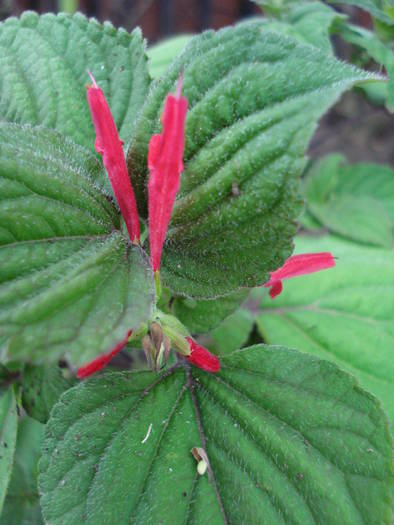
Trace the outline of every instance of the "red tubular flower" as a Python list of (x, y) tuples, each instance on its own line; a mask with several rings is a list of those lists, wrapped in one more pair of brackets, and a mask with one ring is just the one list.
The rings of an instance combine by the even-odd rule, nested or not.
[(265, 287), (271, 287), (269, 293), (272, 299), (273, 298), (280, 294), (283, 288), (282, 280), (311, 273), (330, 268), (335, 266), (335, 260), (332, 254), (328, 252), (320, 252), (322, 253), (303, 254), (291, 256), (289, 259), (287, 259), (283, 266), (270, 274), (270, 280), (263, 285)]
[(140, 238), (140, 231), (138, 214), (135, 196), (130, 182), (122, 146), (122, 142), (119, 137), (113, 117), (103, 92), (98, 86), (93, 76), (89, 72), (93, 85), (87, 88), (87, 96), (89, 104), (96, 135), (95, 147), (97, 152), (103, 156), (103, 162), (107, 172), (114, 194), (122, 215), (125, 221), (130, 238), (132, 242), (138, 243)]
[(191, 353), (186, 358), (190, 363), (206, 371), (211, 372), (218, 372), (220, 369), (220, 362), (218, 358), (214, 355), (209, 352), (206, 348), (202, 346), (197, 344), (194, 340), (187, 336), (187, 340), (190, 346)]
[(185, 138), (185, 123), (187, 108), (187, 99), (181, 96), (182, 80), (182, 74), (179, 79), (176, 94), (167, 96), (162, 117), (163, 130), (162, 134), (153, 135), (149, 143), (148, 162), (150, 173), (148, 185), (149, 231), (151, 265), (156, 273), (160, 268), (162, 249), (169, 223), (175, 198), (180, 186), (180, 174), (183, 170), (183, 157)]
[(129, 330), (126, 335), (124, 339), (119, 342), (112, 350), (99, 356), (86, 364), (79, 368), (77, 372), (77, 377), (80, 379), (85, 378), (97, 372), (105, 367), (115, 355), (116, 355), (125, 347), (132, 332), (133, 331)]

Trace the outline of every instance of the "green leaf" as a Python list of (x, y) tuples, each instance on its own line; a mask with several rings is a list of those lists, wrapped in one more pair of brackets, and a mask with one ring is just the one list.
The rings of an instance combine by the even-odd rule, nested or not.
[(394, 171), (387, 166), (375, 164), (362, 164), (348, 165), (343, 157), (339, 155), (331, 155), (321, 160), (313, 166), (305, 180), (305, 193), (308, 211), (322, 226), (349, 239), (363, 243), (391, 248), (392, 244), (392, 232), (394, 220)]
[(355, 6), (368, 12), (374, 17), (381, 21), (390, 26), (394, 26), (394, 17), (388, 14), (388, 9), (392, 4), (391, 0), (328, 0), (329, 3), (340, 4), (346, 4)]
[(191, 34), (181, 34), (161, 41), (158, 43), (147, 49), (147, 55), (150, 60), (149, 67), (149, 72), (152, 78), (154, 79), (163, 75), (164, 74), (175, 57), (181, 52), (192, 36)]
[(254, 318), (251, 312), (245, 308), (240, 308), (228, 317), (216, 328), (210, 333), (215, 343), (215, 349), (219, 355), (225, 355), (241, 347), (246, 343), (253, 326)]
[(41, 446), (44, 430), (44, 426), (36, 421), (25, 416), (21, 420), (18, 426), (18, 432), (16, 450), (12, 475), (5, 502), (3, 512), (0, 517), (0, 525), (43, 525), (43, 521), (41, 515), (37, 485), (38, 463), (41, 451)]
[(344, 15), (339, 14), (331, 8), (321, 2), (313, 2), (301, 2), (291, 3), (279, 14), (279, 20), (267, 20), (266, 27), (267, 30), (274, 30), (299, 40), (301, 43), (310, 44), (319, 48), (327, 53), (332, 54), (333, 51), (330, 39), (330, 34), (333, 23), (344, 18)]
[(203, 300), (197, 300), (190, 298), (175, 298), (172, 305), (174, 315), (185, 325), (186, 325), (191, 333), (204, 333), (209, 331), (218, 326), (222, 321), (236, 310), (242, 302), (246, 299), (249, 292), (246, 290), (241, 290), (217, 299)]
[(357, 82), (371, 78), (369, 74), (339, 62), (317, 49), (302, 45), (282, 35), (266, 32), (262, 23), (253, 22), (215, 32), (209, 31), (192, 39), (164, 77), (155, 83), (140, 115), (128, 153), (128, 164), (142, 215), (146, 215), (147, 153), (151, 134), (159, 131), (163, 103), (167, 93), (174, 90), (180, 71), (184, 71), (183, 91), (189, 102), (186, 129), (185, 169), (181, 179), (181, 189), (176, 201), (163, 253), (162, 272), (165, 282), (175, 293), (201, 298), (209, 298), (229, 293), (239, 288), (260, 285), (268, 279), (268, 272), (281, 265), (290, 254), (296, 226), (293, 221), (300, 212), (301, 204), (297, 191), (298, 178), (304, 165), (305, 150), (318, 119), (343, 91)]
[[(114, 373), (81, 384), (65, 393), (53, 410), (47, 426), (40, 468), (39, 482), (44, 518), (53, 525), (156, 523), (175, 525), (189, 523), (201, 525), (251, 523), (271, 525), (290, 523), (302, 525), (321, 523), (332, 525), (385, 524), (390, 518), (391, 441), (386, 420), (377, 401), (358, 387), (356, 381), (332, 364), (286, 348), (258, 345), (223, 357), (221, 374), (211, 375), (195, 369), (174, 368), (158, 378), (151, 373)], [(199, 475), (190, 450), (200, 446), (206, 451), (210, 465), (207, 475)]]
[(11, 475), (14, 456), (16, 443), (17, 425), (17, 412), (15, 396), (12, 387), (0, 390), (0, 515), (2, 509), (8, 485)]
[[(374, 32), (368, 30), (348, 23), (342, 22), (335, 25), (335, 30), (343, 39), (360, 48), (364, 49), (375, 62), (384, 66), (389, 77), (386, 89), (386, 102), (390, 110), (394, 111), (394, 50), (382, 42)], [(369, 86), (364, 86), (364, 88), (381, 86), (372, 84)]]
[(154, 296), (152, 273), (145, 254), (137, 247), (132, 247), (124, 236), (115, 229), (119, 227), (119, 214), (105, 193), (100, 191), (98, 184), (100, 165), (92, 154), (53, 131), (0, 123), (0, 346), (2, 359), (31, 359), (38, 363), (56, 359), (65, 353), (75, 364), (81, 364), (102, 352), (108, 350), (124, 337), (128, 330), (136, 328), (149, 317)]
[(48, 14), (41, 16), (28, 11), (19, 19), (11, 18), (0, 24), (0, 117), (11, 122), (37, 124), (60, 131), (90, 149), (94, 149), (94, 132), (86, 97), (85, 85), (88, 80), (87, 69), (91, 71), (107, 97), (121, 137), (125, 141), (129, 140), (136, 116), (145, 98), (150, 83), (145, 52), (145, 44), (138, 28), (130, 34), (122, 29), (117, 30), (107, 21), (103, 26), (93, 19), (88, 19), (79, 13), (73, 16), (64, 13), (58, 15)]
[(294, 345), (323, 358), (329, 359), (355, 375), (359, 379), (362, 386), (380, 398), (391, 420), (394, 421), (393, 381), (394, 371), (392, 352), (394, 345), (394, 332), (392, 320), (394, 269), (392, 252), (353, 245), (329, 236), (321, 238), (297, 238), (297, 252), (303, 253), (325, 251), (331, 251), (337, 259), (337, 268), (316, 274), (285, 281), (283, 293), (273, 301), (267, 296), (261, 305), (261, 314), (256, 321), (265, 341), (274, 344)]
[(30, 416), (43, 424), (48, 420), (50, 411), (59, 398), (62, 393), (73, 386), (73, 381), (65, 377), (58, 365), (46, 366), (41, 366), (27, 365), (23, 371), (22, 386), (22, 399), (23, 407)]

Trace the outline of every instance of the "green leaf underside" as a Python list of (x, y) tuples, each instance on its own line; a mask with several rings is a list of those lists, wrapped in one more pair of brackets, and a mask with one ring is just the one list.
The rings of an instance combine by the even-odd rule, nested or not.
[[(158, 378), (150, 373), (114, 373), (82, 384), (64, 394), (54, 409), (47, 427), (40, 464), (39, 486), (44, 517), (51, 525), (102, 524), (112, 523), (183, 524), (257, 523), (271, 525), (291, 523), (305, 525), (318, 523), (347, 525), (388, 523), (390, 518), (390, 492), (391, 448), (387, 422), (376, 400), (357, 386), (355, 380), (331, 364), (286, 348), (258, 346), (235, 352), (222, 360), (222, 371), (216, 376), (196, 370), (174, 369)], [(206, 450), (212, 471), (199, 477), (190, 449), (200, 445)]]
[(80, 364), (102, 352), (110, 349), (123, 338), (128, 330), (135, 328), (149, 316), (153, 297), (153, 285), (150, 267), (145, 255), (139, 248), (131, 246), (123, 235), (115, 229), (119, 226), (118, 213), (108, 197), (99, 190), (100, 166), (92, 154), (53, 131), (2, 123), (0, 127), (0, 349), (3, 359), (32, 359), (37, 362), (54, 360), (64, 353), (76, 364)]
[(153, 46), (147, 49), (147, 55), (150, 61), (149, 64), (149, 73), (153, 79), (159, 77), (165, 73), (173, 60), (183, 49), (188, 41), (190, 40), (193, 35), (189, 34), (182, 34), (161, 41)]
[(394, 345), (394, 332), (392, 320), (394, 269), (392, 252), (353, 245), (329, 236), (322, 238), (298, 238), (296, 248), (298, 253), (326, 251), (330, 250), (337, 258), (337, 268), (317, 274), (285, 281), (283, 293), (272, 302), (267, 296), (261, 306), (261, 314), (256, 320), (265, 341), (274, 344), (292, 345), (334, 362), (344, 369), (354, 374), (360, 381), (361, 385), (379, 398), (390, 419), (394, 422), (393, 386), (394, 370), (392, 352)]
[(299, 175), (304, 165), (304, 153), (318, 119), (343, 91), (356, 82), (370, 78), (367, 74), (337, 61), (321, 51), (298, 43), (282, 35), (265, 31), (264, 24), (255, 22), (215, 32), (207, 32), (192, 39), (164, 77), (155, 84), (141, 112), (128, 153), (128, 163), (141, 213), (145, 215), (148, 142), (152, 134), (160, 130), (160, 116), (165, 95), (174, 90), (181, 68), (184, 72), (183, 92), (188, 99), (189, 107), (186, 124), (185, 170), (181, 177), (181, 189), (176, 201), (163, 254), (162, 272), (165, 282), (177, 293), (202, 298), (223, 295), (241, 287), (260, 285), (268, 279), (268, 272), (280, 266), (291, 253), (291, 239), (295, 232), (294, 220), (300, 211), (301, 204), (297, 191)]
[(15, 449), (16, 444), (17, 426), (17, 413), (15, 396), (12, 388), (0, 389), (0, 515), (2, 509), (8, 485), (11, 475)]
[(107, 97), (121, 137), (125, 141), (130, 138), (136, 116), (145, 98), (150, 82), (145, 54), (145, 47), (139, 28), (131, 34), (122, 29), (117, 30), (107, 21), (103, 26), (93, 19), (89, 20), (80, 13), (73, 16), (64, 14), (57, 15), (47, 14), (40, 17), (32, 12), (26, 12), (20, 19), (11, 18), (0, 24), (0, 117), (8, 121), (22, 123), (41, 124), (48, 128), (54, 128), (90, 149), (94, 149), (94, 132), (87, 102), (85, 86), (88, 81), (87, 68), (91, 71)]
[(216, 327), (226, 318), (236, 310), (247, 297), (249, 291), (245, 290), (240, 290), (229, 295), (213, 300), (196, 300), (188, 298), (175, 298), (172, 305), (174, 315), (188, 328), (191, 333), (204, 333), (209, 331)]
[(3, 512), (0, 517), (0, 525), (43, 525), (43, 521), (41, 515), (37, 485), (38, 462), (41, 451), (41, 445), (44, 429), (43, 425), (27, 417), (23, 417), (18, 426), (17, 446), (15, 454), (13, 470), (12, 475), (5, 502)]
[(374, 17), (381, 21), (390, 26), (394, 25), (394, 18), (385, 13), (384, 10), (385, 6), (390, 6), (390, 0), (328, 0), (329, 3), (340, 4), (347, 4), (355, 6), (364, 10), (370, 13)]
[(63, 392), (73, 386), (73, 381), (66, 379), (62, 373), (62, 369), (58, 365), (46, 366), (40, 366), (26, 365), (23, 372), (22, 389), (22, 400), (23, 406), (27, 413), (33, 418), (42, 423), (46, 423), (48, 419), (51, 408), (58, 400)]
[(392, 234), (394, 219), (394, 190), (393, 186), (394, 172), (387, 166), (375, 164), (363, 164), (347, 165), (344, 158), (340, 155), (330, 155), (317, 163), (312, 169), (305, 181), (305, 194), (307, 202), (307, 209), (321, 225), (338, 234), (358, 242), (390, 248), (392, 247)]

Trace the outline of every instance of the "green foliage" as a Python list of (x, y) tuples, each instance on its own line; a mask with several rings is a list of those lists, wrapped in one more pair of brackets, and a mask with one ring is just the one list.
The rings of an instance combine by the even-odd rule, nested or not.
[(154, 79), (163, 75), (167, 70), (171, 63), (175, 58), (181, 52), (192, 36), (191, 34), (182, 34), (161, 41), (157, 44), (147, 49), (147, 55), (150, 60), (149, 67), (149, 72), (152, 78)]
[(300, 2), (290, 3), (284, 10), (277, 13), (278, 20), (266, 19), (266, 30), (274, 30), (292, 37), (303, 43), (313, 45), (330, 54), (333, 52), (330, 38), (330, 34), (334, 23), (343, 19), (344, 17), (323, 3), (314, 1), (310, 2)]
[(14, 391), (12, 387), (6, 388), (2, 387), (0, 390), (0, 514), (2, 509), (8, 485), (11, 475), (14, 456), (16, 443), (17, 427), (17, 412)]
[(247, 298), (248, 290), (241, 290), (217, 299), (205, 300), (197, 300), (189, 298), (175, 298), (172, 306), (174, 314), (184, 325), (186, 325), (191, 333), (204, 333), (209, 331), (217, 326), (227, 317), (236, 310), (243, 301)]
[(41, 452), (41, 446), (44, 430), (44, 426), (36, 421), (25, 416), (21, 420), (18, 426), (18, 434), (13, 469), (10, 484), (8, 489), (3, 511), (0, 517), (0, 525), (44, 525), (42, 520), (37, 487), (38, 463)]
[(254, 317), (248, 309), (244, 308), (240, 308), (229, 316), (216, 328), (211, 333), (216, 351), (220, 355), (225, 355), (242, 347), (248, 339), (248, 337), (252, 329), (254, 321)]
[(31, 417), (42, 423), (46, 423), (48, 419), (51, 408), (58, 400), (61, 394), (72, 386), (74, 382), (70, 379), (66, 379), (62, 371), (57, 365), (49, 366), (42, 366), (26, 365), (23, 372), (22, 385), (22, 397), (23, 407)]
[(367, 244), (392, 248), (392, 234), (394, 219), (394, 189), (393, 185), (394, 171), (387, 166), (374, 164), (362, 164), (348, 165), (342, 155), (331, 155), (321, 160), (313, 166), (305, 180), (305, 194), (307, 202), (307, 210), (320, 225), (344, 237)]
[(297, 238), (297, 252), (304, 253), (330, 250), (337, 258), (337, 266), (329, 271), (285, 281), (283, 293), (272, 302), (267, 295), (261, 305), (261, 314), (257, 319), (257, 323), (265, 340), (271, 344), (292, 345), (334, 362), (357, 377), (363, 387), (375, 394), (381, 401), (391, 420), (394, 421), (393, 385), (394, 371), (392, 352), (394, 345), (394, 327), (392, 321), (394, 271), (393, 252), (389, 251), (359, 246), (345, 242), (331, 236), (327, 236), (320, 238)]
[[(286, 348), (261, 345), (235, 352), (222, 360), (222, 371), (217, 375), (176, 367), (159, 377), (147, 372), (110, 374), (81, 384), (65, 393), (54, 408), (46, 430), (39, 480), (44, 518), (53, 525), (150, 523), (183, 524), (257, 523), (271, 525), (290, 523), (304, 525), (316, 523), (348, 525), (389, 523), (390, 510), (391, 443), (386, 421), (377, 401), (358, 387), (356, 381), (332, 364)], [(199, 475), (190, 450), (200, 446), (206, 451), (210, 465), (207, 474)]]
[(3, 352), (3, 359), (31, 359), (37, 362), (55, 360), (64, 353), (76, 364), (80, 364), (115, 345), (129, 329), (136, 328), (149, 317), (154, 296), (151, 269), (145, 256), (139, 248), (131, 246), (120, 232), (115, 230), (119, 225), (118, 213), (106, 195), (99, 188), (101, 168), (92, 154), (53, 131), (2, 123), (0, 127), (0, 253), (0, 342)]
[(375, 18), (389, 26), (394, 26), (394, 17), (392, 0), (327, 0), (331, 3), (338, 4), (347, 4), (355, 6), (368, 12)]
[[(217, 32), (209, 31), (195, 37), (184, 36), (161, 43), (149, 50), (152, 87), (141, 32), (118, 30), (81, 16), (27, 14), (0, 24), (0, 354), (8, 369), (0, 365), (0, 506), (6, 501), (0, 525), (159, 524), (263, 524), (387, 525), (390, 521), (391, 442), (387, 420), (379, 402), (342, 369), (352, 372), (367, 389), (378, 395), (391, 419), (394, 415), (393, 392), (392, 257), (392, 229), (394, 218), (393, 170), (372, 164), (349, 165), (337, 154), (312, 165), (303, 183), (308, 208), (302, 223), (314, 236), (297, 240), (298, 252), (332, 251), (337, 258), (336, 269), (284, 283), (284, 293), (272, 303), (265, 288), (255, 289), (291, 254), (302, 200), (298, 192), (299, 177), (306, 164), (305, 151), (319, 119), (348, 87), (377, 85), (383, 79), (334, 59), (329, 34), (336, 33), (393, 73), (393, 50), (373, 33), (350, 24), (327, 5), (314, 1), (268, 0), (260, 3), (278, 20), (252, 20)], [(107, 97), (128, 152), (127, 160), (142, 219), (146, 219), (147, 152), (151, 135), (160, 131), (163, 102), (184, 71), (183, 92), (188, 100), (184, 170), (164, 250), (162, 266), (164, 290), (155, 316), (174, 340), (188, 330), (212, 346), (221, 359), (221, 372), (211, 375), (180, 361), (160, 375), (148, 371), (109, 373), (74, 385), (53, 362), (63, 356), (77, 366), (112, 348), (128, 331), (152, 320), (156, 300), (150, 263), (142, 248), (130, 244), (105, 173), (94, 151), (94, 134), (85, 94), (86, 68), (92, 71)], [(389, 11), (381, 0), (344, 0), (370, 10), (391, 31)], [(33, 418), (47, 423), (43, 441), (43, 425), (24, 415), (17, 430), (16, 398)], [(265, 341), (279, 346), (258, 345), (238, 350), (258, 337), (255, 321)], [(42, 443), (39, 483), (44, 522), (38, 502), (37, 465)], [(393, 82), (390, 78), (384, 97), (393, 106)], [(190, 450), (197, 448), (204, 461), (198, 466)], [(328, 230), (342, 237), (318, 237), (318, 230)], [(20, 378), (21, 386), (5, 387)], [(295, 345), (307, 353), (288, 349)]]
[(374, 33), (358, 27), (347, 24), (341, 27), (340, 33), (343, 38), (349, 42), (365, 50), (372, 59), (385, 67), (388, 77), (388, 81), (386, 85), (386, 92), (385, 97), (387, 106), (390, 111), (394, 112), (394, 49), (384, 44), (380, 40)]
[(108, 98), (121, 138), (127, 141), (132, 133), (135, 117), (145, 98), (150, 83), (144, 44), (139, 28), (130, 34), (121, 29), (117, 30), (107, 21), (103, 26), (93, 19), (89, 20), (80, 13), (73, 16), (64, 13), (57, 16), (50, 14), (39, 16), (32, 12), (25, 12), (20, 19), (11, 18), (0, 24), (0, 117), (10, 122), (34, 124), (56, 129), (83, 146), (94, 149), (94, 134), (84, 86), (88, 80), (87, 69), (91, 71)]
[(186, 130), (185, 170), (181, 179), (181, 188), (174, 209), (163, 255), (162, 273), (166, 284), (176, 293), (202, 298), (209, 298), (228, 293), (243, 286), (250, 287), (263, 284), (268, 279), (268, 271), (281, 265), (292, 251), (291, 240), (296, 228), (294, 221), (300, 210), (300, 200), (297, 193), (297, 179), (303, 167), (305, 150), (319, 118), (344, 90), (356, 83), (373, 77), (337, 61), (318, 49), (300, 45), (295, 41), (276, 33), (267, 32), (259, 21), (216, 32), (207, 32), (192, 39), (181, 56), (175, 61), (165, 76), (154, 84), (141, 113), (128, 153), (128, 164), (142, 215), (146, 214), (147, 151), (151, 134), (160, 130), (160, 116), (164, 99), (169, 91), (174, 90), (180, 71), (184, 71), (183, 91), (189, 102)]

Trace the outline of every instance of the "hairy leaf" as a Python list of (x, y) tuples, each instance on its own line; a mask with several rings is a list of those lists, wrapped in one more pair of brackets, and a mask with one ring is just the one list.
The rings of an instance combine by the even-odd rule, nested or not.
[(13, 387), (7, 388), (2, 387), (0, 390), (0, 515), (2, 509), (8, 485), (11, 475), (16, 443), (17, 427), (17, 410)]
[(164, 77), (154, 85), (140, 115), (128, 153), (128, 164), (142, 215), (146, 214), (147, 151), (151, 134), (160, 130), (160, 116), (165, 96), (174, 88), (180, 72), (184, 71), (183, 92), (189, 103), (186, 128), (185, 170), (181, 178), (181, 189), (176, 201), (163, 253), (162, 272), (166, 284), (176, 293), (202, 298), (208, 298), (226, 294), (239, 288), (263, 284), (268, 278), (268, 273), (282, 264), (292, 251), (291, 240), (296, 228), (294, 221), (302, 206), (297, 191), (298, 177), (304, 165), (305, 149), (319, 118), (343, 91), (355, 83), (371, 77), (367, 74), (337, 61), (321, 51), (299, 43), (282, 35), (265, 31), (263, 23), (255, 22), (215, 32), (209, 31), (192, 39)]
[(38, 462), (40, 456), (42, 439), (43, 438), (44, 426), (36, 421), (25, 416), (21, 420), (18, 426), (18, 432), (14, 463), (11, 479), (6, 498), (2, 514), (0, 516), (0, 525), (43, 525), (39, 502), (39, 498), (37, 486)]
[(100, 165), (92, 154), (53, 131), (2, 123), (0, 127), (0, 351), (3, 359), (32, 359), (38, 363), (56, 359), (64, 353), (76, 364), (81, 364), (101, 352), (108, 350), (123, 338), (128, 330), (136, 328), (149, 316), (153, 299), (153, 282), (149, 264), (142, 250), (132, 246), (120, 232), (118, 212), (108, 197), (99, 188)]
[[(86, 382), (66, 392), (53, 410), (46, 431), (40, 468), (39, 484), (44, 518), (53, 525), (153, 523), (176, 525), (185, 523), (203, 525), (238, 523), (280, 524), (373, 525), (388, 523), (390, 518), (391, 441), (386, 420), (377, 401), (358, 387), (355, 380), (328, 362), (285, 348), (260, 345), (235, 352), (222, 360), (222, 372), (213, 375), (194, 369), (177, 367), (158, 377), (150, 373), (114, 373)], [(191, 448), (202, 448), (210, 465), (206, 474), (200, 475)]]
[(42, 423), (46, 423), (48, 419), (51, 408), (58, 400), (62, 393), (73, 385), (73, 381), (64, 376), (60, 367), (56, 365), (48, 366), (41, 366), (27, 365), (23, 371), (22, 386), (22, 400), (23, 406), (27, 413), (33, 418)]
[(359, 242), (388, 248), (392, 248), (392, 233), (394, 221), (394, 171), (387, 166), (375, 164), (347, 164), (344, 158), (340, 155), (330, 155), (321, 160), (313, 166), (305, 180), (305, 193), (308, 210), (321, 226), (350, 239)]
[(60, 131), (90, 149), (94, 149), (94, 132), (86, 99), (87, 68), (92, 72), (109, 101), (121, 138), (127, 141), (130, 137), (136, 116), (145, 98), (150, 82), (144, 43), (139, 28), (130, 34), (122, 29), (116, 30), (108, 21), (103, 25), (78, 13), (73, 16), (63, 13), (58, 15), (48, 14), (41, 16), (28, 11), (19, 19), (11, 18), (0, 24), (0, 117), (11, 122), (37, 124)]
[(257, 323), (265, 340), (272, 344), (294, 345), (323, 358), (329, 359), (358, 377), (362, 386), (376, 395), (381, 401), (391, 420), (394, 421), (393, 379), (394, 371), (392, 352), (394, 345), (394, 332), (392, 320), (394, 284), (394, 268), (392, 252), (354, 245), (339, 240), (334, 237), (329, 236), (321, 238), (298, 238), (296, 247), (298, 252), (331, 250), (337, 258), (336, 268), (326, 272), (287, 281), (283, 293), (272, 302), (267, 295), (261, 305), (261, 314), (257, 319)]

